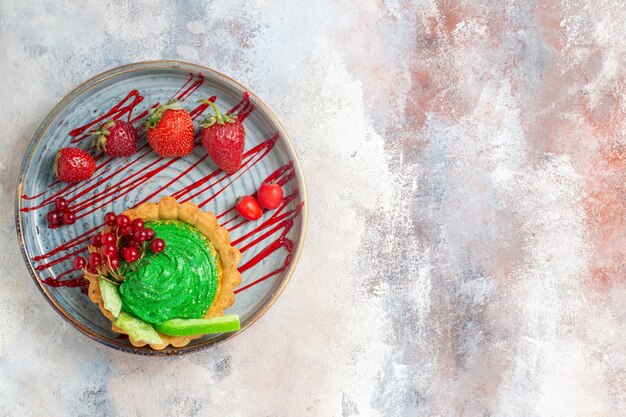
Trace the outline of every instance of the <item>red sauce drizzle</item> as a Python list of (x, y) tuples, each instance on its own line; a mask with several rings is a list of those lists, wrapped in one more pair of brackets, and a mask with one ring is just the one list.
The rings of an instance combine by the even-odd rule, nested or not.
[[(125, 114), (129, 114), (129, 120), (133, 109), (140, 103), (143, 101), (144, 97), (140, 95), (139, 91), (133, 90), (128, 93), (128, 95), (103, 115), (83, 126), (73, 129), (69, 133), (74, 139), (70, 140), (70, 143), (78, 143), (90, 135), (87, 134), (81, 135), (86, 131), (98, 123), (111, 119), (116, 120)], [(130, 103), (125, 103), (131, 99)]]
[(86, 294), (88, 290), (89, 286), (89, 281), (82, 275), (78, 277), (64, 280), (60, 280), (61, 277), (71, 274), (74, 270), (70, 270), (59, 274), (56, 278), (48, 277), (42, 281), (49, 286), (54, 287), (66, 287), (73, 288), (80, 287), (82, 292)]
[[(113, 158), (106, 157), (101, 153), (95, 156), (96, 160), (104, 159), (97, 167), (97, 171), (109, 167), (103, 174), (80, 183), (67, 185), (48, 196), (38, 205), (21, 208), (25, 212), (41, 208), (50, 203), (57, 197), (76, 193), (68, 200), (71, 210), (78, 214), (77, 218), (81, 218), (107, 205), (149, 181), (180, 158), (158, 158), (140, 170), (129, 175), (125, 171), (147, 156), (152, 150), (145, 144), (139, 149), (144, 152), (122, 165), (110, 167)], [(284, 197), (282, 204), (272, 214), (253, 229), (232, 242), (242, 253), (262, 243), (280, 231), (280, 234), (251, 259), (239, 267), (241, 274), (249, 270), (280, 249), (285, 248), (287, 254), (281, 267), (236, 290), (235, 294), (243, 291), (287, 269), (293, 257), (293, 242), (286, 237), (293, 226), (294, 219), (299, 215), (304, 203), (299, 204), (293, 209), (285, 211), (286, 207), (299, 195), (297, 190)], [(197, 206), (202, 207), (214, 199), (270, 152), (279, 137), (278, 133), (245, 152), (241, 168), (236, 173), (229, 175), (218, 169), (189, 185), (170, 193), (180, 202), (189, 201), (212, 189), (223, 182), (227, 181), (208, 198), (200, 202)], [(95, 125), (110, 118), (117, 119), (127, 113), (130, 123), (136, 123), (147, 115), (148, 109), (131, 119), (133, 109), (144, 99), (137, 90), (133, 90), (121, 101), (99, 118), (70, 132), (74, 143), (84, 139), (87, 135), (79, 136)], [(36, 269), (40, 271), (65, 261), (85, 251), (91, 235), (102, 228), (104, 224), (100, 224), (45, 253), (33, 258), (37, 263), (64, 252), (68, 253), (50, 261), (37, 265)], [(60, 280), (74, 271), (68, 270), (53, 278), (46, 278), (42, 282), (54, 287), (81, 287), (86, 294), (89, 283), (83, 276)], [(200, 73), (194, 81), (195, 75), (191, 73), (186, 82), (172, 97), (183, 101), (191, 96), (205, 81)], [(292, 161), (268, 175), (265, 181), (277, 181), (282, 187), (296, 176)], [(146, 202), (180, 180), (207, 158), (206, 154), (171, 180), (136, 204)], [(235, 114), (243, 121), (253, 112), (254, 106), (250, 101), (249, 93), (245, 92), (242, 100), (227, 112)], [(237, 216), (233, 207), (218, 215), (218, 219), (234, 213), (232, 218), (223, 222), (222, 227), (234, 223), (228, 227), (229, 232), (235, 230), (247, 222)], [(210, 105), (203, 103), (189, 112), (193, 120), (199, 117)], [(91, 193), (97, 188), (118, 176), (123, 178), (98, 193)], [(42, 197), (56, 184), (58, 180), (41, 193), (31, 197), (23, 195), (24, 201)], [(208, 99), (215, 101), (215, 96)], [(151, 108), (158, 106), (157, 102)]]

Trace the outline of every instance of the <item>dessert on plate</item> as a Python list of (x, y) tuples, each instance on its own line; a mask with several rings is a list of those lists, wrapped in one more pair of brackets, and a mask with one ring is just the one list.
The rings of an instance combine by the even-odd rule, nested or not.
[(224, 315), (224, 311), (235, 303), (234, 289), (242, 282), (237, 267), (242, 254), (231, 245), (228, 231), (219, 225), (213, 213), (203, 212), (195, 205), (189, 202), (180, 204), (172, 197), (165, 197), (158, 203), (144, 203), (117, 216), (111, 212), (107, 214), (103, 231), (90, 239), (88, 264), (84, 275), (89, 281), (88, 296), (112, 322), (112, 330), (127, 335), (134, 346), (149, 346), (158, 351), (168, 346), (180, 347), (205, 334), (239, 330), (239, 318), (232, 314)]

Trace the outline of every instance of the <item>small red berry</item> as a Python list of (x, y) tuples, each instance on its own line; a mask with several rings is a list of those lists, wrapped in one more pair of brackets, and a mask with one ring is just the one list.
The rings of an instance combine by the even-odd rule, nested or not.
[(101, 239), (101, 235), (97, 234), (91, 236), (89, 241), (90, 245), (96, 247), (100, 247), (102, 244)]
[(131, 226), (127, 226), (119, 228), (119, 231), (120, 235), (125, 236), (127, 237), (132, 235), (133, 233), (133, 231)]
[(155, 237), (155, 233), (153, 229), (149, 228), (145, 228), (146, 233), (147, 237), (147, 241), (153, 240)]
[(137, 218), (132, 221), (132, 228), (134, 232), (136, 231), (144, 228), (144, 223), (142, 219)]
[(249, 196), (244, 196), (237, 199), (236, 205), (236, 209), (239, 214), (243, 217), (248, 220), (256, 220), (260, 218), (263, 213), (261, 208), (258, 202), (253, 197)]
[(88, 265), (87, 268), (87, 272), (91, 273), (92, 274), (97, 274), (98, 272), (97, 268), (93, 267), (90, 265)]
[(61, 213), (65, 211), (67, 209), (68, 205), (67, 201), (62, 197), (58, 197), (54, 200), (56, 212), (57, 211)]
[(106, 225), (110, 226), (114, 226), (116, 223), (116, 217), (115, 213), (111, 212), (107, 212), (109, 213), (106, 213), (104, 218), (105, 222)]
[(260, 205), (261, 206), (267, 209), (275, 209), (279, 206), (283, 199), (283, 192), (281, 186), (274, 182), (270, 181), (262, 184), (259, 188), (257, 194), (257, 198)]
[(130, 240), (128, 243), (128, 247), (133, 247), (140, 248), (142, 243), (135, 240)]
[(131, 263), (136, 261), (139, 259), (140, 255), (138, 248), (134, 247), (128, 247), (123, 255), (123, 257), (127, 262)]
[(146, 230), (144, 229), (140, 229), (136, 231), (135, 231), (133, 236), (134, 240), (139, 242), (143, 242), (148, 240), (148, 234)]
[(110, 243), (105, 243), (107, 244), (103, 244), (101, 251), (103, 256), (108, 257), (115, 257), (116, 254), (117, 256), (117, 248), (114, 244)]
[(114, 244), (116, 241), (116, 237), (114, 233), (109, 233), (102, 234), (100, 238), (102, 245), (109, 244)]
[(56, 210), (52, 210), (54, 211), (50, 211), (47, 215), (47, 219), (49, 224), (49, 226), (54, 227), (58, 226), (61, 222), (61, 215)]
[(73, 259), (72, 264), (74, 270), (81, 270), (85, 267), (87, 263), (85, 259), (86, 258), (80, 257), (82, 256), (78, 256)]
[(158, 253), (162, 252), (165, 248), (165, 244), (164, 240), (160, 238), (156, 238), (150, 243), (150, 247), (153, 252)]
[(67, 211), (63, 213), (62, 218), (63, 223), (69, 225), (74, 224), (76, 221), (76, 216), (73, 212), (69, 211)]
[(131, 222), (129, 217), (126, 215), (120, 214), (122, 215), (117, 216), (116, 221), (117, 226), (120, 228), (131, 226)]
[(115, 257), (117, 258), (107, 258), (105, 262), (107, 268), (111, 270), (116, 270), (118, 269), (120, 265), (120, 261), (119, 258)]
[(97, 269), (102, 263), (102, 257), (97, 253), (91, 253), (88, 257), (88, 265), (93, 268)]

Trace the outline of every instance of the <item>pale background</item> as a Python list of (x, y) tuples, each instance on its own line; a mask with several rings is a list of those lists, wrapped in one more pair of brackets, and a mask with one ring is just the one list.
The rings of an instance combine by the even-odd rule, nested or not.
[[(622, 1), (583, 0), (264, 1), (46, 1), (0, 0), (0, 182), (2, 194), (0, 261), (0, 410), (1, 416), (461, 416), (626, 416), (626, 131), (626, 3)], [(145, 358), (117, 352), (88, 339), (64, 322), (43, 299), (28, 275), (14, 236), (14, 191), (19, 163), (37, 126), (57, 101), (85, 79), (117, 65), (149, 59), (178, 59), (206, 65), (240, 80), (275, 110), (300, 151), (309, 189), (309, 235), (295, 277), (273, 308), (247, 332), (216, 348), (179, 358)]]

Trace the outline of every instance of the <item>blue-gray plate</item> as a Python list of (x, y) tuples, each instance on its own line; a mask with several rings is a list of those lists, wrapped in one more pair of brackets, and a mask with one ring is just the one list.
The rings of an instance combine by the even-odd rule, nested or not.
[[(294, 271), (303, 245), (307, 219), (306, 192), (302, 170), (294, 147), (277, 118), (259, 98), (233, 79), (202, 66), (176, 61), (151, 61), (127, 65), (110, 70), (87, 81), (68, 94), (47, 116), (35, 134), (22, 162), (16, 196), (16, 218), (18, 238), (26, 264), (38, 288), (56, 311), (73, 326), (87, 336), (110, 347), (137, 354), (158, 355), (180, 354), (206, 348), (233, 337), (236, 333), (206, 335), (181, 348), (169, 347), (159, 352), (147, 347), (135, 347), (125, 338), (112, 331), (110, 322), (82, 290), (82, 271), (72, 271), (71, 261), (77, 255), (86, 255), (87, 238), (100, 229), (105, 212), (119, 213), (144, 201), (159, 201), (161, 197), (173, 195), (180, 201), (190, 201), (218, 215), (218, 222), (230, 230), (232, 243), (244, 253), (240, 268), (243, 282), (237, 290), (235, 304), (225, 312), (237, 314), (241, 317), (241, 332), (263, 315), (283, 291)], [(246, 132), (246, 149), (242, 168), (231, 176), (221, 172), (198, 143), (191, 155), (180, 158), (161, 158), (147, 144), (143, 127), (149, 107), (173, 98), (178, 98), (193, 117), (197, 135), (200, 129), (198, 124), (208, 113), (197, 100), (213, 98), (221, 109), (232, 110), (242, 118)], [(139, 152), (127, 158), (110, 158), (93, 148), (89, 132), (110, 118), (132, 121), (139, 133)], [(237, 196), (253, 195), (267, 177), (277, 178), (282, 184), (285, 200), (279, 209), (266, 211), (260, 221), (244, 222), (233, 209)], [(55, 181), (52, 168), (56, 151), (67, 146), (80, 147), (96, 158), (97, 168), (91, 179), (71, 185)], [(77, 217), (76, 223), (53, 229), (48, 227), (47, 215), (54, 207), (55, 197), (64, 197)]]

